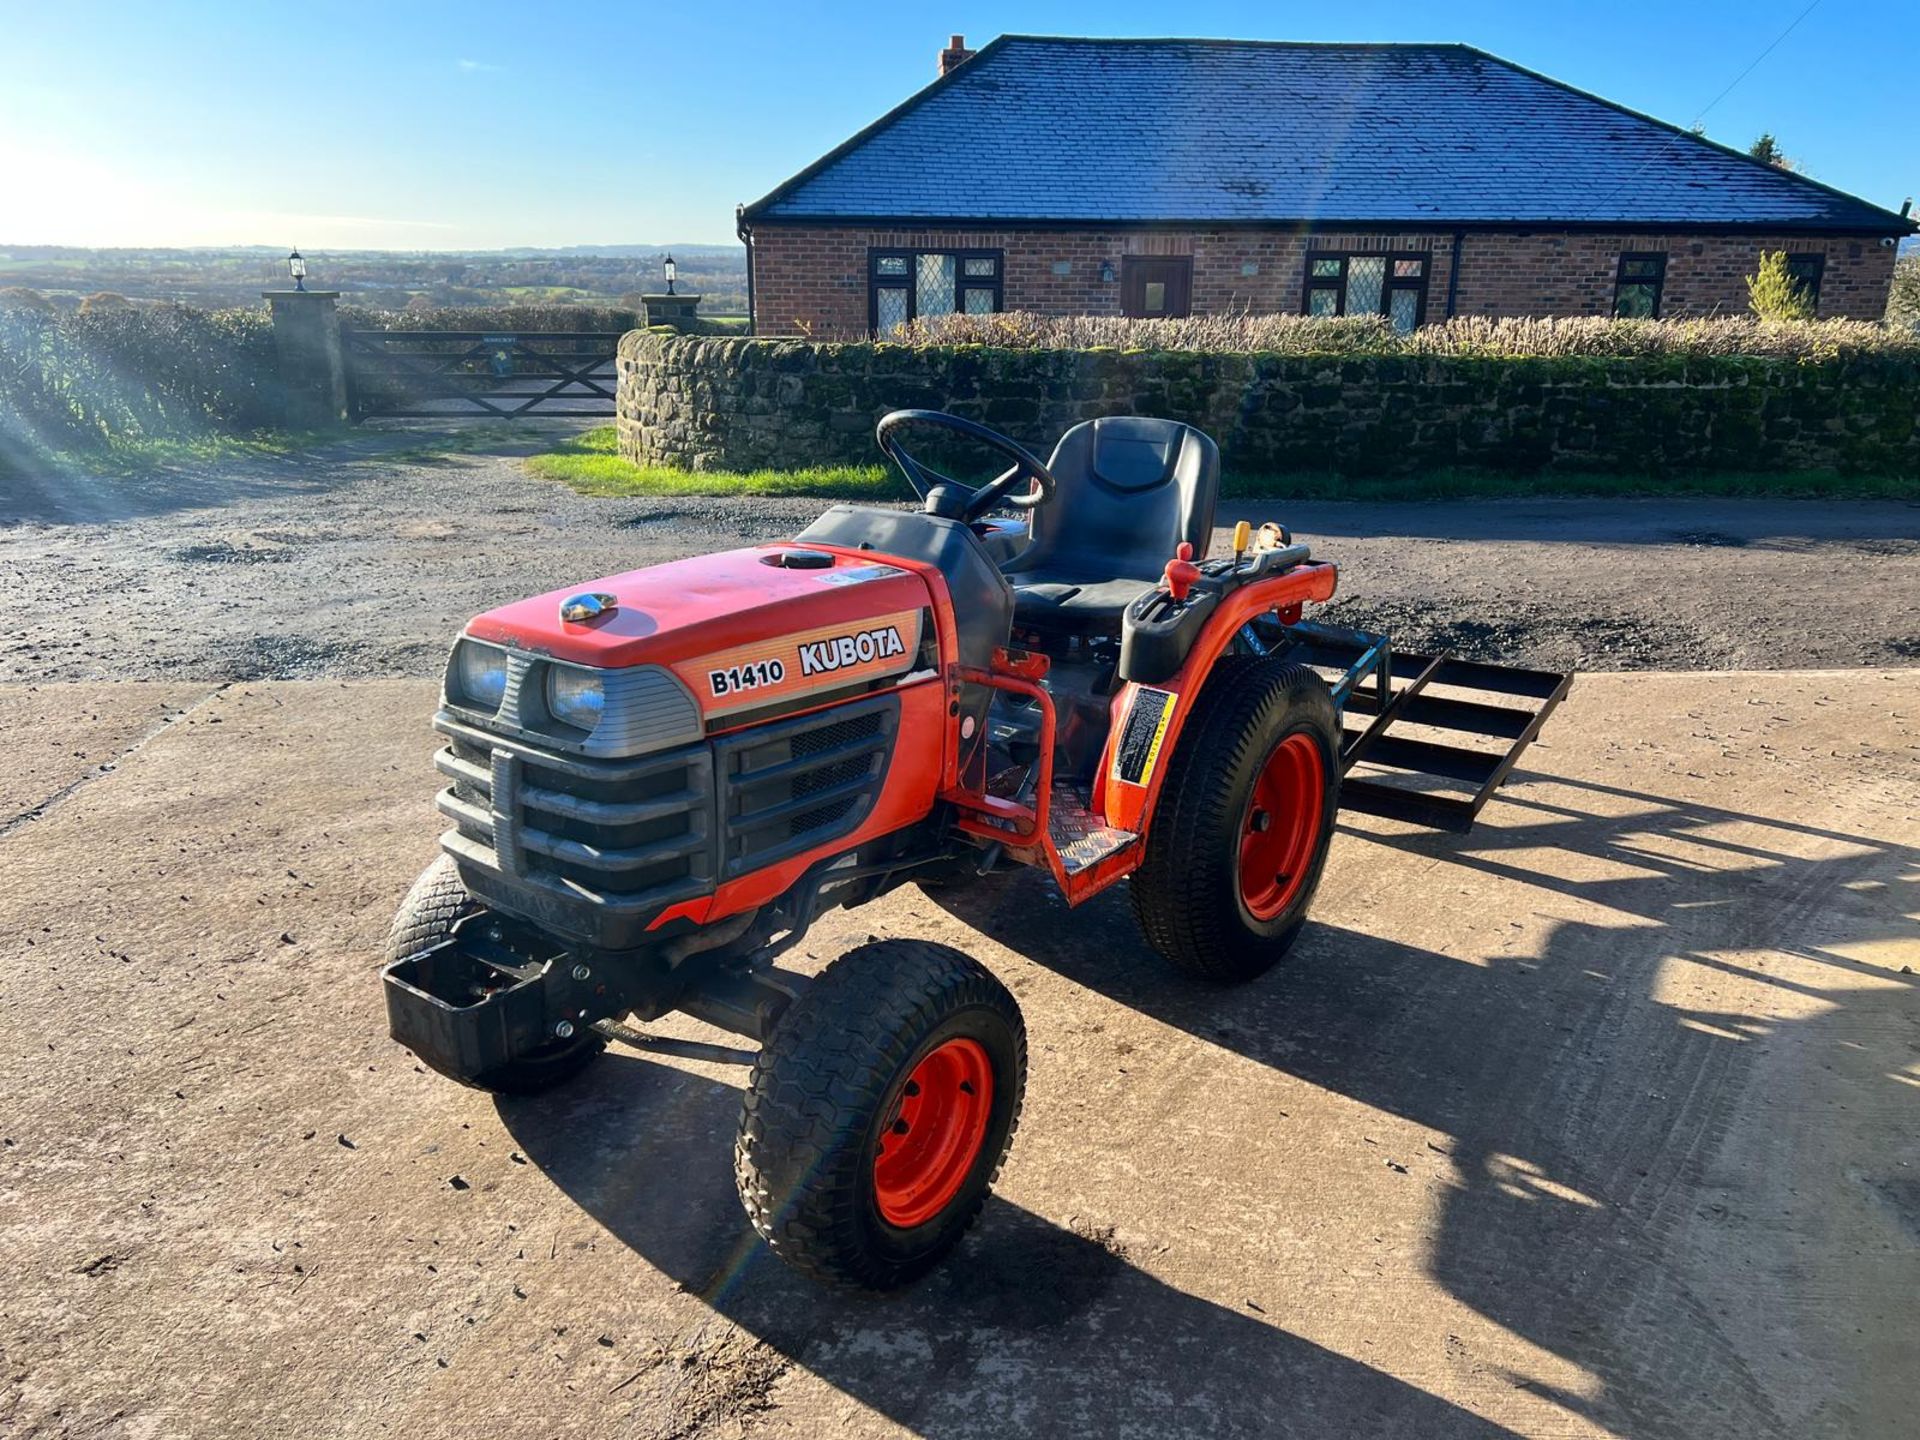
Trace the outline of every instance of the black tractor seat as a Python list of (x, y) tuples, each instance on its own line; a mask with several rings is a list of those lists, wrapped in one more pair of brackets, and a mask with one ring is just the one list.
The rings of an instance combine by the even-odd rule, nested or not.
[(1144, 417), (1112, 417), (1079, 424), (1063, 435), (1047, 465), (1057, 484), (1056, 498), (1032, 512), (1030, 545), (1003, 568), (1015, 594), (1015, 626), (1061, 634), (1118, 634), (1126, 605), (1159, 580), (1181, 541), (1191, 543), (1195, 560), (1204, 556), (1212, 532), (1219, 481), (1219, 452), (1203, 432), (1177, 421)]

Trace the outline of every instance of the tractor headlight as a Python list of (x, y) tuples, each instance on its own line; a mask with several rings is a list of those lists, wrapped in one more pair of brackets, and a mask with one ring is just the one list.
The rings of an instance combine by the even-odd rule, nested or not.
[(460, 645), (456, 664), (457, 698), (471, 706), (490, 711), (498, 709), (505, 695), (508, 665), (506, 652), (502, 648), (464, 639)]
[(602, 676), (594, 671), (555, 665), (549, 668), (547, 687), (548, 708), (554, 717), (581, 730), (592, 731), (599, 722), (605, 706), (605, 689)]

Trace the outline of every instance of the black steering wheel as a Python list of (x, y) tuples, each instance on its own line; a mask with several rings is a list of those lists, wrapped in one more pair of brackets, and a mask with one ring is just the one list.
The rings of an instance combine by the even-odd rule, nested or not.
[[(945, 412), (905, 408), (885, 415), (876, 427), (876, 440), (882, 450), (900, 469), (925, 504), (926, 513), (971, 524), (1002, 504), (1014, 509), (1031, 510), (1054, 499), (1056, 480), (1042, 463), (1009, 437), (973, 421)], [(898, 441), (897, 432), (908, 425), (923, 425), (949, 430), (984, 444), (1013, 462), (1009, 469), (979, 488), (968, 486), (913, 458)], [(1032, 488), (1018, 494), (1011, 493), (1024, 481), (1031, 481)]]

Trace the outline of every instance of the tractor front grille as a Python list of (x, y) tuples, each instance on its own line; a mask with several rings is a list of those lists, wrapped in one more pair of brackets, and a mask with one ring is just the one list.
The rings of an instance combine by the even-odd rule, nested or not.
[(458, 827), (448, 846), (457, 856), (553, 894), (612, 903), (628, 910), (706, 893), (711, 889), (712, 759), (708, 745), (698, 744), (634, 760), (604, 761), (553, 754), (443, 719), (450, 744), (436, 756), (436, 767), (453, 782), (440, 796), (439, 807)]
[(888, 695), (838, 706), (828, 711), (756, 727), (714, 742), (720, 792), (718, 804), (721, 874), (730, 878), (805, 850), (853, 829), (865, 817), (879, 791), (897, 727), (898, 699)]
[(615, 761), (549, 752), (514, 737), (492, 734), (443, 709), (435, 725), (449, 740), (434, 762), (449, 783), (437, 803), (456, 828), (442, 839), (474, 893), (489, 905), (616, 948), (638, 942), (646, 922), (669, 904), (710, 894), (717, 884), (848, 834), (867, 816), (881, 788), (898, 721), (899, 699), (881, 695), (642, 757)]

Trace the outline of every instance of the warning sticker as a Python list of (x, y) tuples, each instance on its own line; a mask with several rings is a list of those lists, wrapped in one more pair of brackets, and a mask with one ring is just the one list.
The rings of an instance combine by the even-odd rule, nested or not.
[(1116, 751), (1113, 771), (1114, 779), (1144, 787), (1149, 781), (1161, 751), (1176, 698), (1172, 692), (1146, 687), (1136, 689)]
[(851, 585), (906, 574), (906, 570), (890, 565), (875, 563), (863, 565), (832, 569), (821, 572), (819, 576), (822, 583), (839, 586)]

